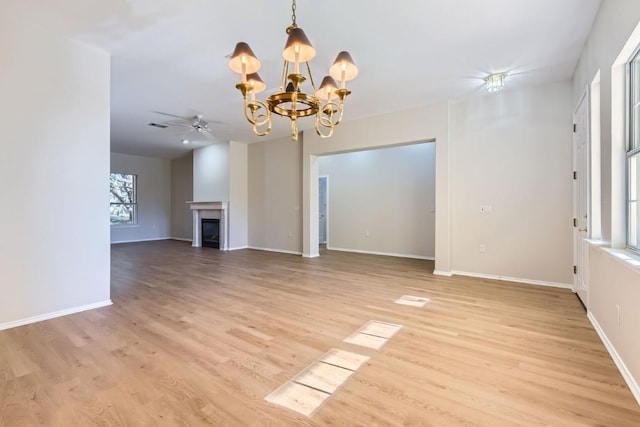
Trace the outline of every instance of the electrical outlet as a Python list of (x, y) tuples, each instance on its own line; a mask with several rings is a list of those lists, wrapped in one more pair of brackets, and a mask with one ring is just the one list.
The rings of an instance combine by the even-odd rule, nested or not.
[(618, 305), (616, 305), (617, 315), (617, 324), (620, 325), (620, 306)]
[(288, 232), (288, 237), (292, 237), (292, 232), (290, 232), (292, 231)]
[(367, 239), (370, 235), (370, 233), (367, 229), (367, 231), (365, 231), (365, 237), (367, 237)]
[(480, 253), (485, 253), (486, 251), (486, 245), (484, 244), (480, 244), (479, 249)]

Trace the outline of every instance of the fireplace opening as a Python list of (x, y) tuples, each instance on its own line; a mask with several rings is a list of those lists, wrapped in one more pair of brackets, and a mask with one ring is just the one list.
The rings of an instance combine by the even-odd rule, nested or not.
[(220, 248), (220, 219), (201, 219), (201, 225), (202, 229), (201, 238), (201, 246), (203, 247)]

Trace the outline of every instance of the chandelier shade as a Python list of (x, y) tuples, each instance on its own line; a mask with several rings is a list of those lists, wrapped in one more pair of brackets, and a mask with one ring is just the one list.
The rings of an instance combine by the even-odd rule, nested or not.
[(247, 83), (251, 84), (251, 88), (250, 93), (255, 94), (262, 92), (266, 89), (266, 85), (262, 79), (259, 75), (259, 74), (254, 72), (248, 75), (247, 76)]
[(311, 43), (302, 29), (297, 27), (295, 28), (291, 28), (282, 55), (285, 60), (291, 63), (300, 62), (307, 62), (314, 58), (316, 54), (316, 52)]
[(247, 74), (256, 73), (261, 68), (261, 64), (247, 43), (243, 42), (237, 43), (229, 63), (231, 70), (242, 75), (246, 77)]
[(236, 85), (244, 100), (244, 115), (252, 127), (254, 134), (261, 136), (267, 135), (272, 127), (272, 114), (287, 117), (291, 120), (291, 137), (295, 142), (298, 138), (297, 119), (303, 117), (315, 116), (315, 131), (321, 138), (331, 137), (335, 128), (343, 118), (345, 98), (352, 92), (346, 89), (346, 82), (354, 79), (358, 74), (358, 70), (350, 54), (345, 51), (340, 52), (330, 69), (330, 75), (323, 78), (320, 86), (316, 88), (309, 61), (315, 57), (316, 52), (303, 30), (296, 25), (296, 0), (292, 0), (292, 24), (286, 29), (287, 39), (282, 54), (284, 62), (279, 90), (267, 97), (265, 101), (256, 100), (255, 95), (265, 90), (266, 86), (257, 73), (261, 64), (247, 43), (243, 42), (237, 43), (229, 63), (231, 70), (241, 75), (241, 82)]
[(336, 81), (340, 81), (342, 87), (344, 82), (350, 81), (356, 78), (358, 74), (358, 69), (355, 64), (349, 52), (343, 51), (339, 53), (330, 69), (330, 74)]
[(322, 81), (320, 86), (316, 93), (316, 97), (321, 100), (332, 100), (338, 98), (338, 96), (336, 92), (338, 89), (336, 82), (331, 76), (325, 76)]

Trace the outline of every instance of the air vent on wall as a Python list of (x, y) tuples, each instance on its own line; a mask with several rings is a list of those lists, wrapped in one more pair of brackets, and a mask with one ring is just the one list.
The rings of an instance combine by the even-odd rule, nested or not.
[(152, 123), (147, 124), (150, 126), (164, 129), (168, 127), (167, 125), (155, 123), (152, 122)]

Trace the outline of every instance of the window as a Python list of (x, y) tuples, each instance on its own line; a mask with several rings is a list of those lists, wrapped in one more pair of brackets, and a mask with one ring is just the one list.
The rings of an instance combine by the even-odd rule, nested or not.
[(111, 225), (131, 225), (137, 223), (137, 202), (136, 175), (116, 173), (110, 173), (110, 221)]
[(640, 198), (640, 52), (637, 52), (630, 63), (629, 76), (629, 115), (628, 142), (626, 152), (627, 190), (627, 245), (631, 250), (640, 251), (640, 209), (638, 205)]

